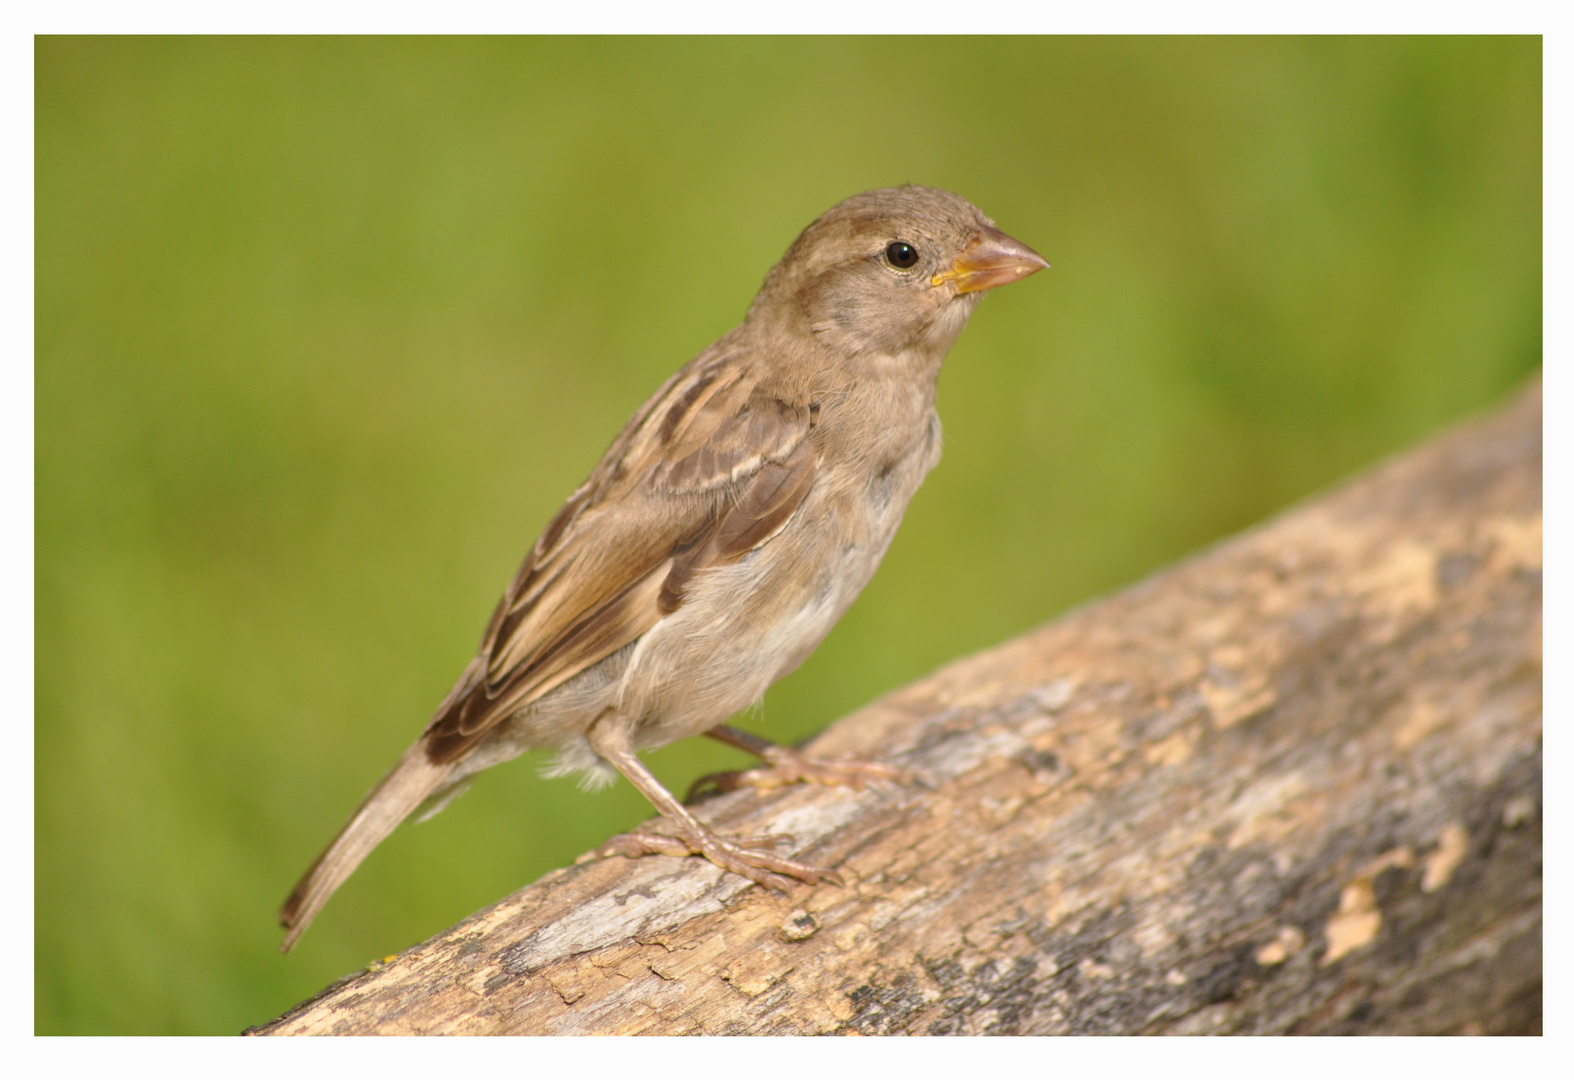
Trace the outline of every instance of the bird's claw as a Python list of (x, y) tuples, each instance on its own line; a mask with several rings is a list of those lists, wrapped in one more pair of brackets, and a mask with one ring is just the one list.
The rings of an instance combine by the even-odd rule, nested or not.
[(841, 887), (845, 882), (835, 871), (772, 854), (768, 849), (794, 841), (789, 834), (776, 834), (724, 837), (707, 829), (692, 837), (663, 830), (656, 824), (646, 824), (631, 832), (613, 837), (593, 852), (581, 857), (580, 862), (615, 856), (635, 858), (651, 854), (678, 856), (700, 855), (721, 868), (744, 877), (765, 888), (784, 894), (796, 880), (811, 884), (825, 881)]

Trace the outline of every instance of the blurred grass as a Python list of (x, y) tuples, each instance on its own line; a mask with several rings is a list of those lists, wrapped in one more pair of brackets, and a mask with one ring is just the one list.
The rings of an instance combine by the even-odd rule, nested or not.
[[(767, 697), (765, 731), (791, 740), (956, 656), (1000, 641), (1254, 521), (1496, 398), (1541, 363), (1541, 51), (1539, 39), (896, 39), (882, 40), (42, 39), (36, 45), (36, 1030), (40, 1033), (227, 1033), (267, 1019), (339, 976), (437, 931), (649, 814), (628, 785), (588, 796), (521, 763), (495, 771), (433, 823), (395, 833), (335, 899), (294, 956), (280, 959), (272, 914), (296, 876), (418, 730), (470, 655), (495, 599), (540, 528), (658, 381), (738, 320), (766, 270), (810, 219), (849, 193), (908, 180), (956, 189), (1049, 258), (1055, 269), (988, 299), (951, 357), (940, 386), (948, 445), (875, 582), (815, 657)], [(698, 739), (652, 755), (669, 784), (742, 759)]]

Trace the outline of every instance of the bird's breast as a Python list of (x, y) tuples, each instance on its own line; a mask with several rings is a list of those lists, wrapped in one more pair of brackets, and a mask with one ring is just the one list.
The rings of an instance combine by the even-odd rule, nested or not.
[(697, 574), (680, 608), (645, 635), (625, 676), (626, 699), (642, 717), (637, 742), (643, 747), (657, 746), (711, 727), (756, 702), (770, 684), (796, 669), (825, 637), (871, 579), (889, 547), (913, 493), (938, 458), (940, 441), (938, 420), (926, 421), (901, 452), (877, 461), (823, 461), (813, 489), (787, 524), (769, 541), (730, 565), (713, 567)]

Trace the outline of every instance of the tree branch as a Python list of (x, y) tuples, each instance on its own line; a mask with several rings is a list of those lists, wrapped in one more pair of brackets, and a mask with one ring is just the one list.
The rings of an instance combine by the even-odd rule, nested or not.
[(388, 963), (346, 979), (256, 1033), (736, 1033), (1537, 1032), (1541, 1021), (1541, 396), (1538, 384), (1496, 416), (1461, 429), (1118, 595), (944, 670), (843, 720), (814, 743), (816, 754), (857, 753), (929, 771), (940, 787), (737, 792), (702, 803), (700, 813), (725, 830), (794, 833), (809, 860), (837, 866), (847, 882), (769, 895), (697, 858), (610, 859), (559, 870)]

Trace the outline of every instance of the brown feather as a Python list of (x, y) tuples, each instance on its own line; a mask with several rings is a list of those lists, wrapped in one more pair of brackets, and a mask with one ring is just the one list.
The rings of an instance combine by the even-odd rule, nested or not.
[[(815, 455), (807, 440), (812, 410), (754, 391), (756, 380), (745, 370), (724, 373), (720, 360), (706, 353), (667, 386), (663, 401), (637, 415), (595, 472), (556, 515), (516, 577), (483, 642), (484, 682), (450, 698), (429, 725), (424, 739), (431, 762), (445, 764), (458, 761), (503, 719), (635, 640), (680, 606), (687, 581), (710, 565), (735, 560), (777, 532), (808, 493), (815, 474)], [(612, 478), (612, 451), (638, 455), (621, 482)], [(642, 499), (660, 502), (660, 511), (630, 516), (627, 502)], [(617, 501), (620, 513), (606, 514), (607, 499)], [(648, 474), (647, 482), (634, 491), (628, 487)]]
[(408, 750), (391, 771), (373, 788), (337, 836), (310, 867), (280, 909), (279, 922), (288, 929), (280, 948), (288, 953), (326, 901), (366, 857), (397, 825), (431, 795), (451, 773), (451, 766), (430, 761), (419, 742)]

